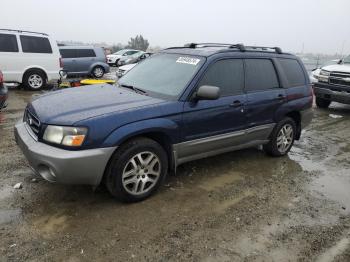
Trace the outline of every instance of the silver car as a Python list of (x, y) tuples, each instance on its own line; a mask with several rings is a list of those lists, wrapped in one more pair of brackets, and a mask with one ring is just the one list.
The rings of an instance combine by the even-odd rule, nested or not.
[(63, 69), (67, 74), (69, 76), (86, 76), (91, 75), (96, 78), (101, 78), (104, 74), (109, 72), (110, 68), (106, 61), (106, 57), (103, 48), (98, 47), (86, 46), (62, 46), (59, 48), (62, 58), (63, 65)]

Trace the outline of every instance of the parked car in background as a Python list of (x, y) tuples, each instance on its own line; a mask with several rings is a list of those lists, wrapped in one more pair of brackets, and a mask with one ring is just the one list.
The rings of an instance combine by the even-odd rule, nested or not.
[(110, 66), (120, 66), (119, 61), (121, 58), (126, 59), (127, 59), (127, 57), (139, 52), (140, 52), (140, 50), (128, 49), (124, 49), (109, 55), (107, 55), (107, 61)]
[(60, 59), (60, 55), (56, 41), (46, 34), (19, 30), (0, 29), (0, 65), (6, 82), (23, 84), (25, 88), (33, 90), (39, 90), (44, 87), (48, 81), (60, 79), (59, 72), (62, 68), (62, 64)]
[[(240, 45), (198, 44), (191, 44), (182, 48), (170, 48), (162, 51), (139, 64), (119, 81), (119, 87), (112, 85), (96, 85), (50, 93), (40, 97), (28, 104), (23, 119), (14, 126), (16, 140), (33, 169), (48, 181), (61, 183), (98, 185), (103, 181), (112, 195), (123, 201), (140, 201), (154, 193), (164, 180), (169, 170), (176, 170), (177, 166), (186, 162), (244, 148), (261, 145), (268, 154), (274, 156), (284, 156), (289, 152), (295, 140), (300, 138), (302, 129), (311, 122), (313, 95), (307, 73), (301, 61), (293, 55), (282, 52), (281, 48), (252, 47)], [(48, 106), (56, 110), (47, 110)]]
[(2, 71), (0, 71), (0, 111), (4, 108), (6, 107), (7, 93), (8, 91), (5, 85), (4, 84), (4, 80)]
[(106, 58), (105, 54), (104, 49), (100, 47), (84, 46), (60, 46), (59, 50), (62, 56), (63, 65), (63, 69), (67, 74), (67, 76), (86, 76), (91, 75), (96, 78), (101, 78), (104, 74), (109, 72), (110, 69), (108, 64), (106, 62)]
[(314, 87), (314, 92), (316, 99), (316, 105), (321, 108), (328, 108), (332, 101), (346, 104), (350, 104), (350, 55), (345, 58), (341, 60), (336, 64), (333, 64), (322, 67), (318, 72), (314, 74), (314, 77), (317, 81), (313, 83)]
[(152, 55), (153, 54), (149, 52), (145, 52), (139, 56), (135, 61), (135, 63), (127, 64), (119, 67), (116, 73), (117, 77), (120, 78), (124, 75), (140, 62), (145, 59)]

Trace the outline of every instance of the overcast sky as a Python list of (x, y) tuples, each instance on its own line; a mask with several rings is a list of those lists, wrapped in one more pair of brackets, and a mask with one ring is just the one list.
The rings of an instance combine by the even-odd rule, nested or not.
[(280, 46), (284, 50), (301, 52), (304, 44), (304, 52), (340, 53), (343, 46), (343, 53), (350, 54), (350, 0), (256, 0), (240, 1), (230, 0), (165, 0), (101, 0), (97, 1), (87, 0), (1, 0), (0, 9), (0, 28), (8, 28), (41, 31), (52, 35), (58, 40), (68, 40), (90, 42), (126, 43), (130, 37), (141, 34), (150, 41), (150, 45), (164, 47), (184, 44), (190, 42), (212, 42), (239, 43), (259, 45)]

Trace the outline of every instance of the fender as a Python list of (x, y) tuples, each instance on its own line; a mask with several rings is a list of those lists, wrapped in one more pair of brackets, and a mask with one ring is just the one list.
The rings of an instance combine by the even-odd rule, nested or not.
[(162, 134), (166, 136), (169, 140), (170, 146), (178, 142), (180, 138), (179, 125), (176, 120), (161, 118), (152, 119), (144, 120), (128, 124), (118, 128), (111, 133), (104, 141), (101, 147), (109, 147), (118, 146), (130, 138), (144, 134), (157, 132)]
[(109, 71), (109, 66), (102, 62), (96, 62), (92, 64), (91, 64), (89, 68), (89, 74), (91, 74), (94, 67), (99, 66), (103, 67), (105, 71), (105, 73), (108, 73)]

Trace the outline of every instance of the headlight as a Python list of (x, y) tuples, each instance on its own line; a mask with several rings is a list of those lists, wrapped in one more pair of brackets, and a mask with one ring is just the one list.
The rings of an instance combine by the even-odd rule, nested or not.
[(320, 73), (320, 75), (325, 76), (330, 76), (330, 72), (325, 70), (321, 70)]
[(80, 146), (83, 144), (85, 137), (87, 133), (87, 128), (81, 127), (66, 127), (60, 126), (48, 125), (45, 131), (43, 138), (45, 141), (57, 144), (61, 144), (62, 145), (75, 147)]

